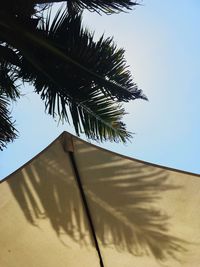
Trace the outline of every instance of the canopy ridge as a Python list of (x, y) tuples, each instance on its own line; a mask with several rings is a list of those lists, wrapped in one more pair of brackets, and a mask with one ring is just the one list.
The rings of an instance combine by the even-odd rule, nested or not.
[(70, 161), (72, 166), (75, 177), (78, 187), (82, 201), (83, 206), (85, 210), (86, 216), (88, 220), (89, 225), (94, 243), (99, 259), (100, 267), (105, 267), (98, 242), (97, 237), (95, 232), (95, 228), (93, 222), (91, 214), (87, 201), (83, 187), (81, 180), (81, 178), (79, 172), (74, 155), (73, 137), (70, 135), (69, 135), (66, 137), (65, 135), (63, 147), (65, 152), (69, 154)]

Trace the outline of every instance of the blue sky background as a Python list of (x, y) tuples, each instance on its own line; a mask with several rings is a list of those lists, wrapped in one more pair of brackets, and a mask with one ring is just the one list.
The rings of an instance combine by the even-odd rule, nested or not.
[[(150, 162), (200, 174), (200, 118), (199, 114), (200, 88), (200, 0), (178, 0), (174, 1), (144, 0), (143, 5), (128, 13), (109, 16), (85, 12), (83, 17), (84, 25), (88, 26), (91, 30), (96, 32), (97, 37), (103, 33), (107, 36), (114, 36), (115, 42), (126, 50), (126, 58), (135, 81), (148, 97), (149, 102), (139, 100), (131, 102), (125, 105), (126, 110), (129, 114), (125, 118), (128, 130), (135, 133), (131, 143), (124, 144), (116, 144), (107, 142), (99, 145), (113, 151), (136, 158)], [(19, 137), (15, 142), (8, 145), (7, 149), (0, 153), (0, 179), (5, 177), (34, 156), (44, 148), (64, 130), (74, 133), (73, 129), (68, 125), (59, 125), (48, 115), (44, 113), (44, 105), (36, 94), (32, 93), (33, 88), (26, 85), (23, 92), (25, 95), (16, 103), (12, 103), (12, 113), (16, 121), (16, 126), (19, 131)]]

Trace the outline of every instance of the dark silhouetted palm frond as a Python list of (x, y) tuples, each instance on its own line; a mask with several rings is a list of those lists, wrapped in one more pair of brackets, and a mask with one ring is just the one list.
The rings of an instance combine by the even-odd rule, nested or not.
[(128, 10), (131, 10), (134, 6), (139, 5), (139, 1), (125, 0), (8, 0), (3, 2), (1, 5), (1, 9), (0, 13), (5, 13), (16, 16), (16, 15), (22, 18), (27, 19), (41, 11), (46, 7), (48, 8), (52, 6), (53, 3), (65, 3), (69, 13), (76, 11), (77, 12), (87, 9), (90, 11), (94, 12), (102, 12), (107, 14), (111, 14), (121, 12)]
[(16, 100), (17, 97), (19, 97), (19, 93), (18, 88), (16, 84), (17, 77), (16, 76), (15, 70), (17, 68), (10, 63), (8, 62), (12, 62), (14, 64), (16, 64), (17, 59), (15, 58), (17, 57), (13, 51), (9, 48), (2, 45), (0, 45), (0, 150), (7, 146), (5, 145), (15, 139), (17, 135), (16, 132), (17, 132), (13, 125), (13, 123), (11, 119), (10, 112), (8, 109), (9, 104), (10, 100)]
[(95, 12), (93, 11), (99, 12), (103, 12), (107, 14), (109, 14), (121, 12), (125, 10), (129, 10), (133, 8), (133, 6), (137, 5), (139, 4), (135, 1), (127, 0), (121, 0), (123, 1), (117, 0), (72, 0), (68, 0), (67, 2), (68, 10), (80, 10), (87, 9), (90, 11)]
[[(100, 140), (122, 141), (125, 142), (130, 137), (130, 133), (126, 131), (126, 127), (123, 122), (124, 110), (119, 102), (125, 102), (139, 98), (143, 99), (147, 99), (132, 80), (131, 75), (127, 67), (124, 57), (124, 49), (118, 49), (114, 43), (112, 38), (105, 38), (102, 36), (98, 41), (94, 41), (94, 35), (86, 29), (82, 27), (82, 18), (77, 9), (85, 7), (83, 2), (68, 1), (68, 5), (80, 5), (74, 12), (60, 9), (52, 20), (50, 11), (46, 18), (41, 16), (40, 20), (31, 16), (36, 15), (35, 5), (53, 3), (50, 1), (40, 1), (30, 0), (25, 3), (27, 12), (21, 12), (16, 4), (11, 5), (11, 0), (2, 7), (8, 12), (9, 16), (5, 16), (0, 10), (0, 46), (0, 59), (2, 63), (0, 73), (0, 85), (4, 94), (9, 98), (15, 99), (19, 94), (16, 85), (16, 81), (30, 82), (35, 88), (35, 91), (39, 94), (44, 101), (47, 112), (55, 117), (58, 115), (61, 120), (72, 121), (78, 136), (82, 131), (90, 138)], [(107, 8), (108, 2), (98, 1), (86, 2), (94, 11), (99, 2), (99, 10), (110, 13), (112, 8), (120, 11), (120, 5), (128, 8), (128, 2), (131, 6), (136, 4), (127, 0), (119, 2), (115, 1), (110, 2), (111, 9)], [(24, 0), (17, 0), (23, 3)]]
[(18, 48), (21, 61), (19, 73), (20, 78), (33, 84), (37, 93), (39, 93), (44, 100), (48, 113), (54, 116), (57, 114), (63, 119), (69, 121), (68, 116), (69, 110), (77, 134), (84, 132), (90, 138), (102, 140), (126, 141), (130, 136), (126, 129), (122, 119), (124, 111), (117, 102), (132, 100), (138, 98), (147, 99), (133, 82), (130, 73), (127, 69), (123, 49), (117, 49), (111, 37), (106, 39), (102, 36), (96, 43), (93, 38), (93, 34), (82, 28), (80, 15), (70, 15), (65, 12), (63, 13), (58, 12), (51, 24), (50, 21), (50, 15), (42, 22), (36, 32), (31, 33), (19, 27), (10, 26), (10, 30), (18, 33), (18, 40), (15, 39), (12, 45)]
[(17, 134), (16, 135), (16, 130), (13, 125), (8, 107), (9, 103), (6, 95), (4, 93), (3, 95), (0, 89), (0, 150), (2, 150), (5, 146), (6, 148), (6, 144), (12, 141), (16, 138)]
[(9, 48), (2, 45), (0, 45), (0, 92), (5, 94), (6, 97), (10, 99), (15, 100), (20, 95), (17, 84), (16, 83), (18, 79), (17, 69), (17, 65), (20, 65), (20, 61), (17, 55), (18, 54), (15, 54), (13, 50)]
[(134, 6), (139, 5), (139, 1), (123, 0), (64, 0), (66, 1), (60, 0), (31, 0), (36, 4), (48, 4), (65, 2), (67, 5), (69, 13), (72, 10), (81, 11), (79, 10), (88, 9), (89, 11), (96, 12), (103, 12), (107, 14), (109, 14), (121, 12), (125, 10), (131, 10)]

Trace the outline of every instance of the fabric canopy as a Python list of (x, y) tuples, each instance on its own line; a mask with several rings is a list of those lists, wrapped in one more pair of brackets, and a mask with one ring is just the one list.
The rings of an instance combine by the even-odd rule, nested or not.
[(0, 187), (0, 267), (85, 267), (157, 267), (161, 266), (180, 267), (200, 267), (200, 176), (158, 166), (119, 155), (90, 144), (65, 132), (37, 156), (1, 182)]

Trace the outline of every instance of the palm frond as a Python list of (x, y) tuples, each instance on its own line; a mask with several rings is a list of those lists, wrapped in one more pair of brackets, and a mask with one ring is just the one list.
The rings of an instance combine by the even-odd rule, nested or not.
[[(51, 24), (49, 23), (50, 19), (50, 16), (47, 17), (47, 23), (43, 23), (41, 27), (43, 34), (45, 31), (49, 39), (63, 54), (59, 61), (65, 59), (66, 63), (61, 71), (65, 71), (67, 63), (67, 71), (72, 70), (76, 73), (79, 79), (83, 76), (89, 81), (94, 81), (96, 88), (100, 89), (102, 93), (106, 93), (113, 98), (115, 98), (119, 101), (126, 101), (133, 100), (137, 98), (147, 99), (145, 95), (138, 89), (136, 84), (132, 80), (131, 74), (127, 68), (123, 49), (118, 49), (114, 43), (112, 38), (106, 38), (105, 40), (103, 35), (98, 42), (94, 42), (93, 34), (89, 33), (87, 29), (83, 29), (81, 23), (81, 16), (77, 15), (71, 16), (66, 13), (59, 10)], [(57, 67), (65, 62), (57, 62)], [(66, 60), (68, 57), (68, 63)]]
[(10, 64), (6, 62), (0, 62), (0, 92), (5, 94), (6, 97), (11, 99), (14, 100), (20, 96), (20, 93), (16, 84), (16, 83), (18, 79), (16, 71), (16, 68), (14, 67)]
[(3, 95), (0, 89), (0, 150), (2, 150), (7, 144), (8, 143), (14, 140), (17, 136), (17, 132), (13, 125), (13, 123), (11, 119), (10, 113), (8, 109), (9, 101), (8, 103), (7, 97), (4, 93)]
[(125, 0), (69, 0), (65, 1), (61, 0), (33, 0), (35, 4), (48, 4), (61, 2), (65, 2), (67, 3), (68, 11), (79, 11), (84, 9), (88, 9), (89, 11), (96, 12), (102, 12), (107, 14), (111, 14), (121, 12), (125, 10), (131, 10), (134, 6), (139, 5), (139, 1)]
[(14, 65), (18, 66), (20, 63), (19, 59), (17, 55), (12, 49), (7, 46), (3, 45), (0, 45), (0, 62), (5, 62), (10, 63)]
[[(18, 77), (33, 84), (37, 93), (45, 100), (45, 104), (47, 112), (55, 117), (57, 113), (63, 119), (69, 120), (68, 110), (70, 111), (73, 123), (77, 134), (84, 131), (87, 137), (102, 140), (112, 140), (116, 141), (120, 140), (125, 141), (130, 137), (130, 133), (128, 133), (122, 120), (124, 113), (123, 108), (119, 107), (118, 102), (123, 101), (127, 101), (139, 98), (147, 99), (132, 80), (130, 72), (128, 71), (124, 57), (124, 49), (118, 49), (111, 38), (106, 39), (102, 36), (99, 41), (95, 42), (92, 34), (82, 27), (80, 14), (74, 15), (70, 15), (66, 12), (59, 11), (52, 22), (50, 13), (45, 22), (41, 21), (37, 30), (30, 32), (21, 25), (0, 21), (0, 24), (3, 29), (2, 33), (6, 32), (5, 38), (8, 38), (12, 46), (18, 49), (20, 60), (20, 65)], [(11, 38), (11, 34), (20, 38)]]
[(91, 91), (86, 94), (78, 92), (76, 95), (67, 90), (60, 83), (59, 79), (54, 78), (48, 74), (40, 64), (40, 62), (36, 62), (35, 58), (32, 58), (32, 63), (39, 68), (39, 73), (35, 79), (33, 84), (37, 92), (40, 93), (41, 97), (45, 102), (45, 107), (47, 112), (54, 117), (57, 115), (63, 120), (67, 120), (69, 123), (69, 117), (68, 113), (70, 112), (75, 130), (78, 136), (83, 131), (88, 138), (103, 141), (108, 140), (117, 142), (118, 141), (126, 142), (131, 137), (130, 133), (126, 131), (125, 125), (122, 121), (123, 116), (125, 113), (123, 108), (113, 100), (106, 97), (99, 91)]
[(139, 4), (135, 1), (127, 0), (89, 0), (68, 0), (67, 3), (69, 11), (72, 8), (76, 10), (88, 9), (88, 10), (93, 12), (95, 11), (99, 13), (100, 12), (102, 12), (108, 14), (118, 13), (123, 11), (126, 10), (130, 10), (135, 6)]
[[(128, 132), (127, 132), (125, 124), (121, 121), (125, 113), (125, 112), (121, 105), (117, 104), (111, 100), (109, 100), (99, 92), (93, 92), (89, 95), (85, 96), (86, 97), (82, 96), (82, 99), (78, 98), (78, 99), (74, 98), (72, 101), (68, 101), (67, 106), (69, 106), (70, 113), (72, 118), (74, 127), (76, 131), (77, 135), (84, 132), (86, 136), (90, 139), (98, 140), (103, 141), (108, 140), (117, 142), (119, 141), (126, 142), (132, 135)], [(66, 104), (62, 105), (62, 114), (67, 114)], [(54, 113), (56, 108), (59, 110), (59, 105), (56, 107), (54, 105)], [(64, 97), (60, 97), (60, 102), (62, 98)], [(49, 114), (51, 111), (49, 107)]]
[[(65, 57), (71, 58), (88, 69), (93, 67), (95, 76), (97, 72), (98, 79), (95, 79), (76, 66), (74, 66), (67, 61), (48, 54), (45, 50), (37, 50), (35, 55), (32, 49), (32, 55), (27, 55), (28, 61), (24, 61), (23, 73), (22, 76), (32, 81), (37, 91), (45, 101), (46, 108), (49, 114), (53, 115), (58, 114), (60, 117), (65, 118), (69, 121), (66, 106), (68, 106), (71, 114), (74, 126), (78, 135), (84, 130), (85, 134), (90, 138), (104, 140), (113, 140), (115, 141), (122, 140), (123, 142), (130, 137), (130, 133), (126, 132), (125, 126), (122, 122), (124, 111), (118, 104), (114, 104), (114, 98), (122, 101), (142, 97), (139, 90), (134, 87), (134, 90), (129, 90), (125, 88), (129, 85), (133, 89), (129, 73), (125, 71), (124, 62), (122, 58), (123, 51), (117, 51), (115, 57), (118, 64), (114, 65), (114, 58), (109, 63), (109, 55), (115, 54), (115, 47), (109, 44), (113, 41), (107, 38), (104, 42), (103, 36), (97, 44), (93, 40), (93, 36), (81, 28), (81, 20), (80, 16), (72, 17), (62, 13), (59, 21), (56, 20), (60, 17), (56, 14), (56, 19), (50, 24), (50, 18), (48, 17), (46, 24), (42, 24), (40, 30), (45, 34), (49, 41), (55, 45), (57, 50)], [(118, 84), (117, 82), (125, 82), (126, 87)], [(110, 82), (108, 79), (109, 76), (114, 79)], [(113, 61), (114, 67), (110, 70)], [(100, 49), (100, 55), (97, 54)], [(105, 52), (108, 51), (108, 56)]]

